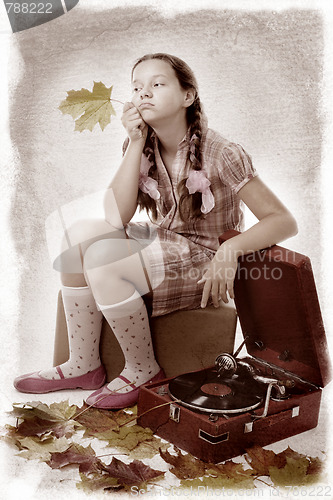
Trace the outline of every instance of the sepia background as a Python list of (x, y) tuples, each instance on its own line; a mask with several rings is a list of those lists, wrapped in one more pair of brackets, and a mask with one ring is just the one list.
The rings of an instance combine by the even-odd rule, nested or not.
[[(113, 85), (113, 97), (122, 101), (130, 100), (130, 72), (135, 59), (146, 53), (163, 51), (182, 57), (192, 68), (198, 79), (201, 99), (211, 127), (245, 148), (262, 178), (290, 209), (298, 221), (299, 234), (283, 244), (311, 258), (325, 322), (331, 325), (330, 292), (327, 281), (327, 250), (325, 246), (327, 227), (326, 178), (323, 171), (331, 148), (328, 141), (330, 110), (327, 99), (330, 81), (327, 66), (328, 41), (330, 36), (325, 12), (314, 2), (305, 8), (282, 2), (279, 7), (265, 8), (255, 2), (196, 2), (190, 7), (184, 2), (125, 2), (82, 1), (67, 14), (38, 27), (6, 36), (6, 49), (8, 53), (8, 135), (3, 149), (2, 188), (8, 203), (6, 230), (2, 235), (7, 248), (2, 256), (3, 272), (3, 294), (2, 377), (5, 390), (2, 394), (4, 405), (9, 409), (12, 402), (28, 400), (12, 388), (12, 379), (21, 373), (46, 368), (52, 363), (54, 326), (59, 277), (52, 267), (62, 229), (58, 214), (61, 206), (67, 226), (77, 218), (101, 214), (101, 195), (119, 164), (125, 133), (120, 122), (121, 106), (115, 104), (117, 115), (102, 133), (98, 125), (92, 132), (75, 133), (73, 118), (61, 114), (58, 107), (68, 90), (92, 89), (93, 81), (102, 81), (108, 87)], [(327, 448), (325, 433), (328, 398), (321, 413), (323, 425), (311, 433), (306, 454), (313, 447), (314, 439), (318, 447)], [(247, 226), (256, 221), (247, 213)], [(47, 395), (45, 402), (54, 400)]]

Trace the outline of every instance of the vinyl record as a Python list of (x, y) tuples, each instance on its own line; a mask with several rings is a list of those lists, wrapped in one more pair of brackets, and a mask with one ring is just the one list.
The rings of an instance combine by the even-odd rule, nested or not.
[(263, 402), (263, 387), (249, 376), (235, 374), (230, 378), (220, 378), (215, 369), (201, 370), (203, 371), (189, 373), (178, 376), (169, 383), (169, 393), (172, 398), (176, 400), (180, 400), (181, 404), (196, 411), (211, 413), (239, 413), (251, 410), (258, 407)]

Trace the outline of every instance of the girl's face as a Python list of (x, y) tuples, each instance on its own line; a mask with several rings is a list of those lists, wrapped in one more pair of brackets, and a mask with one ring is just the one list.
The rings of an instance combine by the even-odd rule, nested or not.
[(186, 108), (192, 104), (194, 97), (194, 92), (191, 90), (184, 90), (180, 85), (178, 79), (174, 70), (168, 62), (157, 59), (140, 62), (133, 72), (132, 89), (133, 93), (132, 97), (132, 101), (139, 111), (144, 121), (152, 127), (166, 121), (173, 121), (173, 119), (182, 119), (186, 121)]

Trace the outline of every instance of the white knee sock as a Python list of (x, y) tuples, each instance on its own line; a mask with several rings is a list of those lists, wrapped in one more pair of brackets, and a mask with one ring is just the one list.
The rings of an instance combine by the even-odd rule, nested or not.
[[(152, 343), (149, 323), (147, 311), (143, 299), (136, 290), (133, 295), (128, 299), (116, 304), (106, 306), (102, 305), (98, 305), (107, 321), (110, 325), (119, 343), (125, 358), (125, 366), (121, 374), (137, 386), (139, 386), (146, 382), (159, 372), (160, 368), (155, 359)], [(127, 384), (122, 380), (117, 378), (108, 384), (108, 388), (112, 390), (118, 390)], [(129, 386), (118, 392), (126, 392), (133, 389)]]
[[(94, 370), (99, 367), (101, 363), (99, 355), (99, 344), (103, 315), (97, 308), (96, 303), (89, 287), (75, 288), (62, 286), (62, 293), (65, 315), (67, 323), (70, 353), (70, 357), (68, 361), (60, 365), (63, 375), (67, 378), (79, 376)], [(60, 376), (55, 368), (39, 372), (41, 376), (48, 379), (59, 379)]]

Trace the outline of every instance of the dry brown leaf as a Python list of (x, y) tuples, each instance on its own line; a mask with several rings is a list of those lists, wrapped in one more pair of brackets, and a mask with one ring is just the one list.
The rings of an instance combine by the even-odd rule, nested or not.
[(97, 433), (93, 436), (96, 438), (108, 441), (109, 446), (128, 450), (127, 452), (132, 450), (140, 443), (144, 441), (152, 439), (154, 433), (148, 428), (145, 429), (137, 425), (134, 425), (129, 427), (122, 427), (119, 429), (111, 430), (100, 433)]
[(105, 413), (95, 408), (82, 407), (78, 409), (77, 414), (74, 418), (85, 430), (84, 437), (88, 437), (89, 436), (94, 437), (95, 435), (115, 429), (118, 427), (118, 423), (114, 419), (111, 412)]
[(67, 421), (73, 418), (77, 411), (77, 405), (69, 405), (68, 400), (58, 403), (54, 403), (47, 405), (38, 401), (23, 403), (13, 403), (13, 409), (9, 414), (15, 417), (26, 420), (38, 417), (43, 420), (58, 421)]
[(61, 452), (68, 448), (70, 442), (64, 437), (56, 439), (51, 438), (46, 440), (42, 441), (35, 437), (23, 437), (19, 442), (21, 451), (18, 455), (22, 457), (22, 458), (31, 459), (42, 461), (47, 461), (51, 459), (51, 454), (57, 452)]
[(205, 463), (189, 454), (182, 454), (178, 448), (174, 447), (177, 454), (172, 456), (168, 451), (162, 452), (164, 451), (160, 450), (160, 455), (165, 461), (173, 466), (170, 470), (178, 479), (192, 479), (200, 477), (204, 475), (206, 467)]
[(269, 475), (269, 468), (272, 467), (281, 468), (285, 466), (286, 462), (286, 457), (282, 455), (276, 455), (273, 451), (264, 449), (260, 446), (256, 445), (246, 450), (247, 456), (246, 458), (249, 464), (255, 473), (259, 475)]
[(162, 442), (162, 440), (155, 436), (153, 436), (152, 439), (147, 440), (140, 443), (132, 450), (128, 453), (128, 457), (132, 459), (140, 459), (138, 460), (152, 458), (158, 454), (160, 449), (164, 452), (171, 446), (170, 443), (166, 443)]
[(57, 421), (43, 420), (38, 417), (34, 417), (34, 418), (26, 420), (19, 424), (17, 428), (17, 432), (23, 436), (35, 436), (41, 438), (45, 436), (49, 437), (53, 435), (57, 438), (64, 436), (68, 438), (75, 432), (75, 421), (65, 421), (59, 422)]
[(243, 480), (255, 475), (253, 469), (244, 469), (243, 463), (236, 463), (231, 460), (224, 462), (225, 463), (214, 465), (216, 464), (207, 464), (206, 469), (206, 473), (217, 476), (222, 475), (229, 479), (236, 479)]
[(164, 475), (163, 471), (156, 470), (151, 468), (143, 463), (137, 460), (135, 460), (128, 465), (114, 457), (113, 458), (111, 464), (103, 468), (108, 472), (110, 476), (118, 479), (118, 482), (124, 485), (129, 486), (136, 484), (137, 485)]
[(75, 485), (76, 487), (83, 490), (88, 493), (94, 491), (105, 490), (116, 491), (123, 488), (123, 486), (119, 484), (116, 478), (111, 477), (107, 474), (94, 473), (88, 476), (80, 472), (80, 477), (81, 481)]
[(52, 453), (50, 460), (46, 462), (50, 467), (54, 469), (58, 469), (70, 465), (79, 465), (79, 471), (87, 474), (100, 471), (105, 465), (96, 457), (95, 452), (91, 446), (91, 445), (85, 448), (77, 443), (72, 443), (66, 450), (62, 452)]

